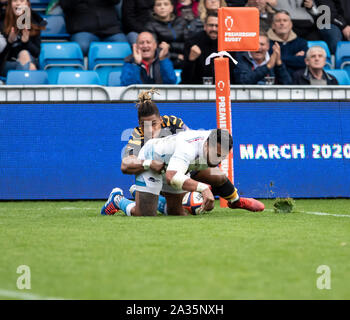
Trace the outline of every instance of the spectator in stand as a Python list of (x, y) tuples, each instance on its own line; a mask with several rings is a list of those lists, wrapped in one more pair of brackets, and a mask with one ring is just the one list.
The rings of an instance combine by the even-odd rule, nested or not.
[(246, 7), (255, 7), (259, 9), (260, 15), (260, 30), (267, 32), (270, 27), (271, 27), (273, 14), (276, 12), (267, 0), (248, 0)]
[(293, 83), (297, 85), (338, 85), (338, 82), (335, 77), (325, 72), (324, 67), (326, 64), (326, 52), (323, 47), (317, 46), (313, 46), (307, 51), (305, 60), (306, 66), (305, 70), (299, 70), (293, 74)]
[(316, 6), (313, 0), (279, 0), (275, 8), (280, 11), (282, 10), (289, 12), (293, 23), (293, 29), (297, 36), (303, 38), (307, 40), (318, 40), (321, 38), (314, 20), (318, 15), (318, 11)]
[[(1, 75), (6, 77), (8, 70), (37, 70), (37, 61), (40, 53), (41, 45), (41, 30), (45, 30), (46, 22), (38, 15), (32, 13), (30, 0), (25, 0), (20, 2), (15, 0), (9, 0), (6, 9), (4, 21), (1, 21), (1, 29), (6, 39), (6, 45), (1, 54), (0, 61), (2, 62), (1, 69)], [(4, 44), (2, 38), (2, 45)]]
[(144, 31), (144, 27), (151, 18), (151, 16), (154, 4), (154, 0), (124, 0), (122, 4), (122, 23), (124, 32), (127, 36), (128, 41), (132, 45), (136, 42), (138, 34)]
[(287, 11), (279, 11), (274, 14), (271, 28), (268, 30), (267, 34), (270, 40), (270, 55), (272, 52), (272, 48), (275, 42), (277, 42), (281, 49), (281, 55), (283, 63), (285, 64), (290, 75), (291, 75), (296, 71), (300, 69), (305, 68), (305, 54), (308, 49), (308, 45), (306, 40), (302, 38), (297, 36), (293, 30), (292, 31), (293, 25), (290, 15)]
[(179, 69), (183, 67), (184, 54), (183, 56), (184, 44), (184, 37), (185, 29), (187, 24), (186, 20), (181, 17), (177, 17), (174, 13), (174, 7), (172, 4), (171, 0), (155, 0), (154, 5), (152, 19), (146, 24), (145, 29), (155, 35), (160, 48), (168, 47), (169, 57), (172, 62), (175, 69)]
[(335, 54), (337, 45), (338, 42), (343, 40), (350, 41), (350, 0), (314, 0), (317, 6), (325, 5), (329, 7), (331, 11), (331, 25), (328, 27), (320, 29), (319, 30), (321, 37), (327, 43), (330, 50), (331, 54)]
[(186, 30), (185, 37), (186, 40), (191, 38), (199, 32), (204, 30), (204, 24), (208, 11), (212, 11), (217, 12), (217, 10), (221, 7), (225, 7), (227, 6), (225, 0), (199, 0), (198, 9), (198, 11), (199, 17), (196, 18), (189, 23)]
[[(206, 58), (211, 54), (218, 51), (217, 41), (218, 33), (218, 18), (216, 12), (208, 12), (204, 25), (204, 31), (199, 32), (192, 38), (186, 41), (184, 54), (185, 58), (183, 70), (181, 76), (182, 80), (181, 84), (192, 84), (215, 83), (214, 76), (215, 76), (214, 69), (214, 64), (212, 60), (208, 67), (205, 63)], [(233, 83), (233, 72), (234, 66), (230, 59), (231, 82)], [(207, 83), (205, 79), (209, 80)]]
[(280, 84), (285, 85), (292, 84), (292, 79), (288, 72), (286, 67), (283, 63), (281, 57), (281, 49), (277, 41), (273, 44), (271, 57), (268, 52), (271, 45), (266, 33), (262, 31), (260, 34), (259, 39), (260, 47), (258, 51), (254, 52), (249, 52), (237, 53), (236, 58), (238, 63), (234, 70), (235, 79), (236, 83), (243, 84), (257, 84), (261, 85), (268, 84)]
[(4, 59), (3, 55), (1, 54), (4, 50), (7, 44), (6, 38), (4, 37), (3, 32), (3, 23), (5, 19), (7, 3), (9, 1), (5, 0), (0, 0), (0, 41), (0, 59), (1, 57), (0, 64), (0, 68), (3, 63), (3, 59)]
[(227, 6), (230, 7), (242, 7), (246, 6), (246, 5), (248, 1), (249, 0), (226, 0)]
[[(249, 0), (226, 0), (227, 6), (230, 7), (242, 7), (246, 6), (249, 2)], [(266, 1), (269, 5), (273, 7), (276, 6), (278, 0), (266, 0)]]
[(120, 20), (119, 20), (115, 6), (121, 0), (59, 0), (59, 3), (64, 13), (67, 31), (71, 36), (71, 41), (77, 42), (80, 46), (83, 52), (84, 56), (87, 56), (91, 41), (119, 42), (126, 42), (127, 40), (126, 36), (122, 32)]
[(0, 0), (0, 21), (3, 21), (5, 17), (6, 9), (8, 0)]
[(198, 8), (200, 19), (204, 24), (208, 11), (216, 11), (220, 8), (223, 7), (227, 7), (227, 4), (225, 0), (200, 0), (199, 3)]
[(168, 57), (167, 59), (168, 51), (168, 46), (160, 49), (157, 48), (157, 42), (153, 34), (149, 32), (142, 32), (138, 35), (136, 43), (133, 46), (133, 54), (129, 56), (125, 59), (125, 63), (122, 70), (121, 79), (121, 85), (126, 86), (133, 84), (176, 84), (176, 77), (172, 63)]
[(187, 21), (188, 23), (198, 17), (198, 1), (192, 0), (179, 0), (175, 1), (175, 10), (177, 17), (181, 17)]

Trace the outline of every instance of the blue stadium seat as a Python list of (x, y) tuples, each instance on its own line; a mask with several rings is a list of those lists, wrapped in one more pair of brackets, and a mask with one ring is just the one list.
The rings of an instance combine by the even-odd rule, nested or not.
[(35, 10), (35, 9), (46, 10), (47, 7), (50, 1), (51, 0), (31, 0), (30, 3), (31, 3), (31, 7)]
[(38, 71), (28, 71), (10, 70), (7, 75), (7, 79), (6, 84), (11, 85), (44, 85), (48, 84), (48, 76), (46, 72), (44, 71), (36, 70)]
[(108, 76), (110, 72), (115, 71), (120, 71), (124, 64), (124, 60), (128, 55), (132, 54), (131, 48), (128, 42), (93, 42), (90, 46), (88, 57), (89, 70), (93, 70), (98, 72), (103, 85), (107, 85), (108, 81)]
[(121, 73), (123, 72), (119, 71), (114, 71), (109, 73), (108, 82), (108, 86), (120, 86), (121, 84), (121, 79), (120, 81)]
[(73, 70), (84, 70), (84, 59), (83, 54), (79, 45), (75, 42), (64, 42), (58, 43), (42, 43), (41, 48), (41, 52), (39, 58), (39, 63), (40, 69), (48, 71), (49, 81), (50, 84), (55, 84), (57, 80), (58, 73), (64, 69), (64, 71)]
[(176, 77), (177, 81), (176, 79), (176, 84), (179, 84), (180, 83), (182, 79), (181, 78), (182, 69), (175, 69), (174, 72), (175, 70)]
[(327, 70), (326, 72), (334, 76), (337, 80), (340, 86), (341, 85), (350, 85), (350, 78), (348, 74), (345, 70), (341, 69), (334, 69), (330, 70)]
[(65, 40), (69, 38), (70, 36), (67, 32), (64, 17), (63, 15), (42, 15), (42, 19), (43, 17), (47, 22), (46, 30), (42, 31), (41, 35), (42, 39), (60, 39)]
[(328, 46), (326, 42), (321, 40), (317, 41), (308, 41), (308, 48), (312, 47), (313, 46), (319, 46), (325, 49), (326, 53), (327, 56), (325, 69), (333, 69), (334, 66), (333, 65), (330, 51)]
[(336, 68), (339, 69), (343, 69), (347, 70), (347, 71), (350, 76), (350, 42), (348, 41), (341, 41), (343, 42), (338, 42), (336, 51), (335, 56)]
[(63, 71), (58, 74), (57, 84), (62, 85), (101, 85), (101, 82), (97, 72), (93, 71)]

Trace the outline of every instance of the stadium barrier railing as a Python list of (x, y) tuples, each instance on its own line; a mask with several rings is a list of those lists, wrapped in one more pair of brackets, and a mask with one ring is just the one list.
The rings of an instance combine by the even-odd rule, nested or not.
[[(111, 102), (126, 101), (136, 101), (140, 91), (151, 88), (157, 88), (160, 95), (154, 94), (154, 101), (215, 101), (215, 85), (133, 85), (126, 87), (107, 87), (95, 85), (64, 85), (14, 86), (8, 85), (0, 87), (0, 103), (11, 102), (49, 102), (56, 101), (61, 102), (70, 101), (82, 102), (97, 101)], [(305, 100), (310, 101), (325, 100), (329, 101), (338, 100), (350, 100), (350, 86), (273, 86), (233, 85), (231, 88), (231, 95), (232, 101), (301, 101)]]
[(0, 103), (31, 102), (77, 102), (112, 101), (109, 91), (107, 91), (105, 87), (97, 85), (81, 85), (77, 86), (71, 85), (44, 85), (46, 86), (38, 85), (34, 86), (20, 85), (8, 85), (0, 88)]

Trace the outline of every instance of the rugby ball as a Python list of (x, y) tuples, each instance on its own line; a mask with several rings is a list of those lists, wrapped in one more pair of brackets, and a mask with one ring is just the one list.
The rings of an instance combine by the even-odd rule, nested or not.
[(187, 212), (188, 212), (193, 215), (196, 215), (202, 213), (201, 211), (201, 207), (203, 202), (203, 197), (201, 193), (199, 192), (189, 192), (185, 194), (185, 195), (182, 202), (183, 206)]

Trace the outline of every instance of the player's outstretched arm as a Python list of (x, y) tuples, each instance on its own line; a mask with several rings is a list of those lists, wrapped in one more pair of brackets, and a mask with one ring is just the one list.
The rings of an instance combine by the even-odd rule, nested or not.
[(161, 173), (164, 168), (164, 163), (159, 161), (153, 160), (152, 161), (142, 160), (138, 159), (135, 155), (130, 155), (122, 159), (121, 170), (124, 174), (139, 174), (150, 169), (157, 173)]

